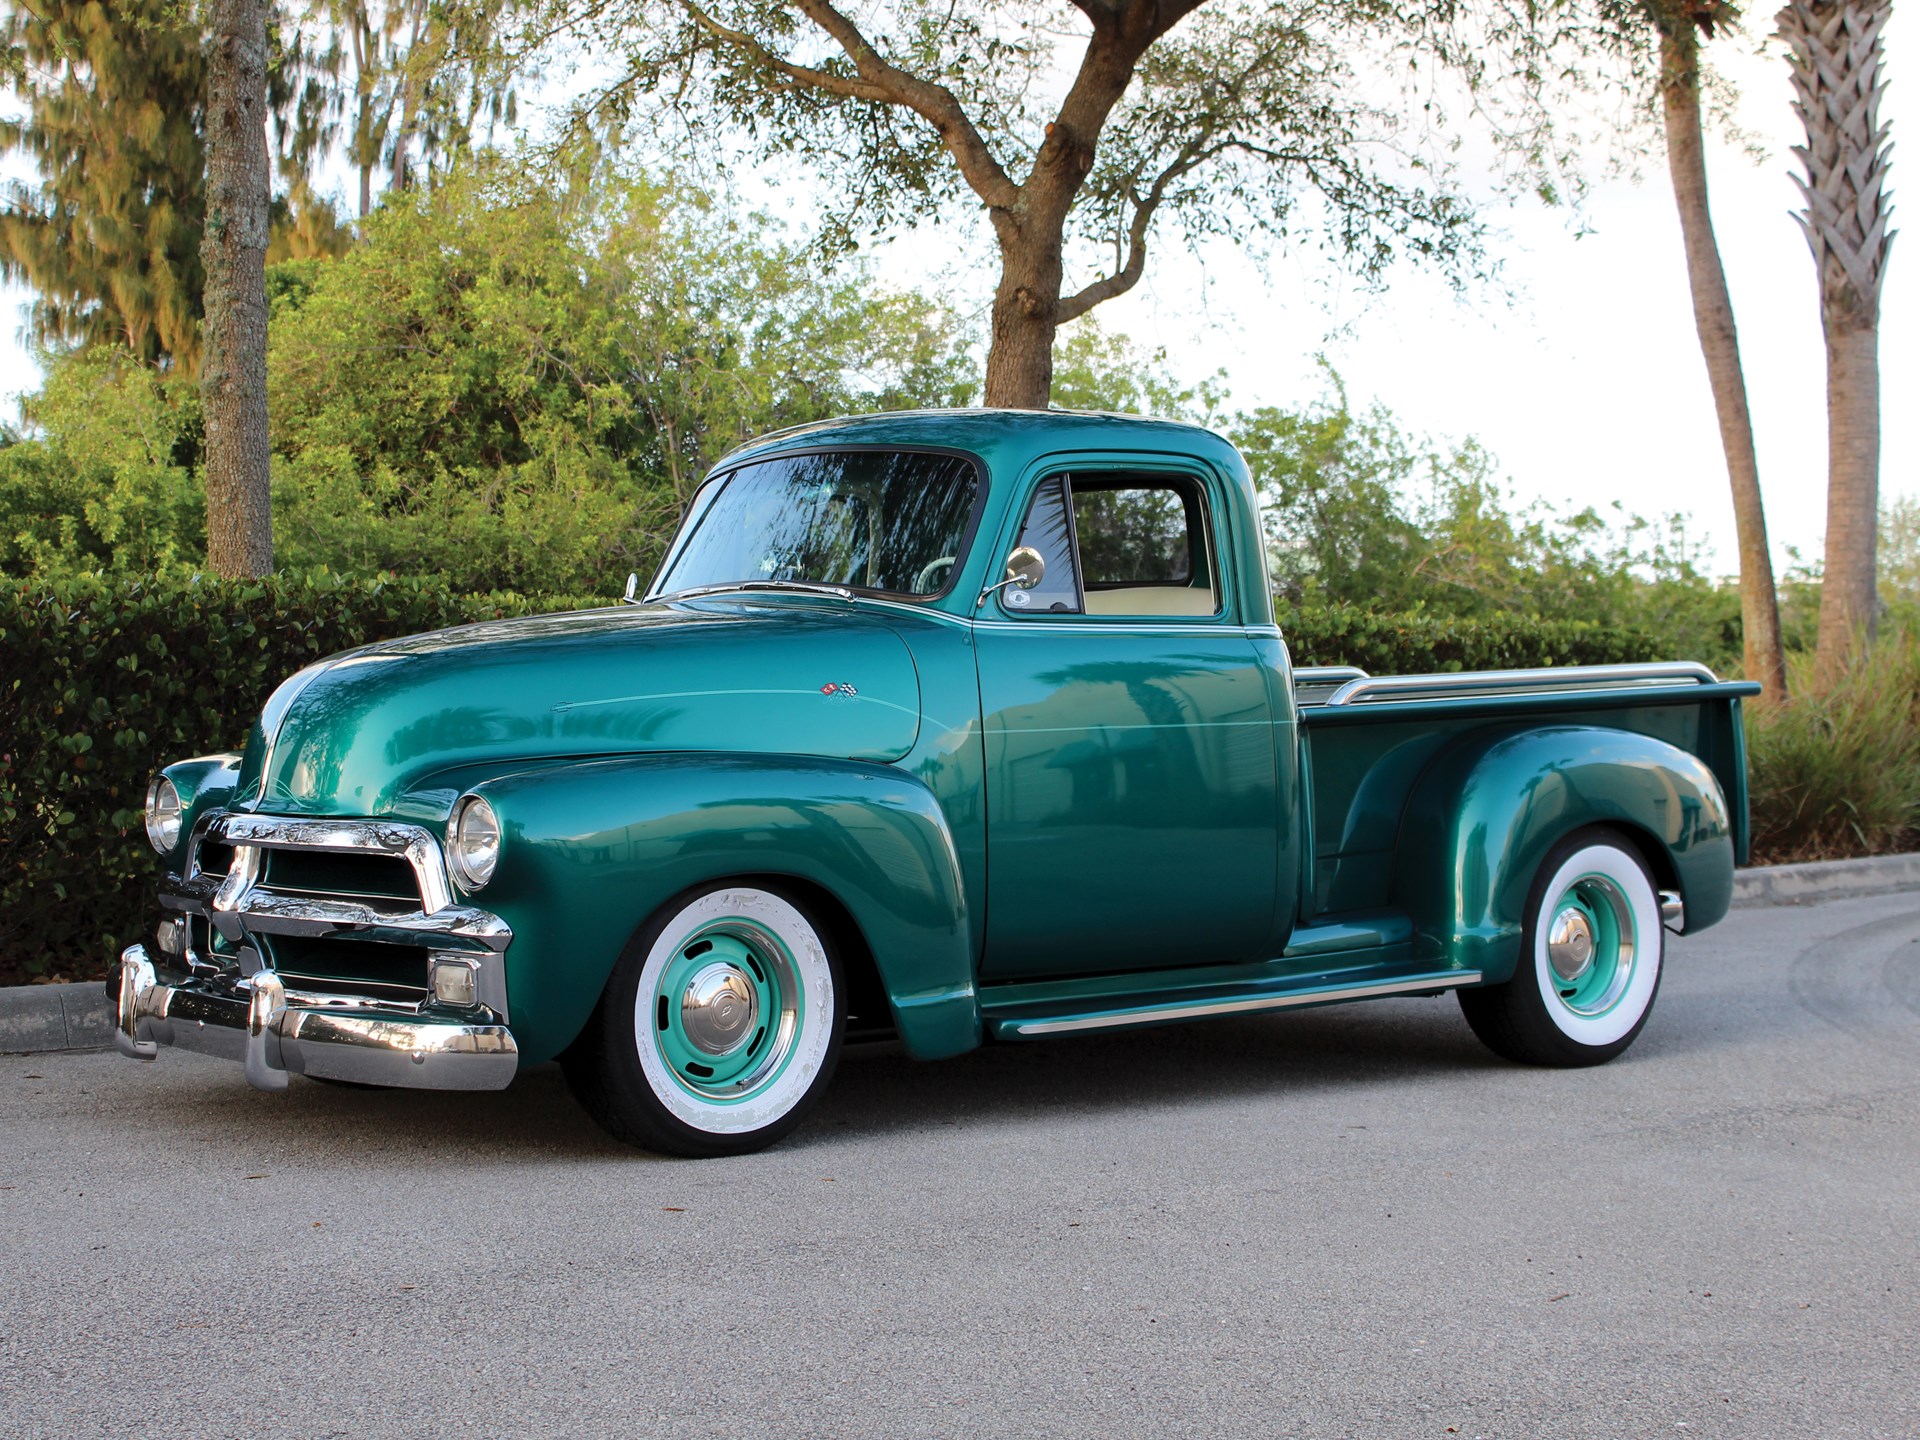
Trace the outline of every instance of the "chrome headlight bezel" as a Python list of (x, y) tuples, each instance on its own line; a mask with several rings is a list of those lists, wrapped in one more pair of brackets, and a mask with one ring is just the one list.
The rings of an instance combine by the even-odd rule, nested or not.
[(186, 805), (174, 783), (165, 773), (155, 774), (148, 787), (145, 806), (145, 826), (148, 839), (155, 851), (163, 856), (171, 854), (177, 847), (182, 833)]
[(488, 883), (496, 872), (503, 836), (497, 813), (485, 797), (469, 793), (458, 802), (449, 820), (447, 831), (447, 852), (453, 875), (465, 891), (477, 891)]

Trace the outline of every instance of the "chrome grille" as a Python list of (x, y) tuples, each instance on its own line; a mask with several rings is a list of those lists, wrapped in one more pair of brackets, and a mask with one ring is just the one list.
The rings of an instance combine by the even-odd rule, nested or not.
[(261, 884), (279, 894), (316, 897), (404, 901), (409, 909), (424, 908), (420, 887), (411, 865), (401, 856), (364, 851), (269, 850), (266, 854)]

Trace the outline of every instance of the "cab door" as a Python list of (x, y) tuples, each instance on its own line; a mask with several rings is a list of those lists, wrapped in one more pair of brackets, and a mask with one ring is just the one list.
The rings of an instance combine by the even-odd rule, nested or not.
[(975, 620), (987, 769), (988, 904), (982, 978), (994, 980), (1258, 960), (1273, 933), (1277, 852), (1274, 729), (1265, 676), (1225, 580), (1217, 480), (1196, 470), (1092, 465), (1042, 474), (1033, 480), (1014, 545), (1032, 545), (1048, 562), (1044, 579), (1033, 590), (1004, 586), (984, 603)]

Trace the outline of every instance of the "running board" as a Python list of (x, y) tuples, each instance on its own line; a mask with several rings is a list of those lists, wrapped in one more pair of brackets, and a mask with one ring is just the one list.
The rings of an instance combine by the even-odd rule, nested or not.
[(1257, 1012), (1373, 998), (1428, 993), (1480, 983), (1482, 976), (1480, 971), (1452, 970), (1430, 974), (1376, 981), (1363, 984), (1305, 989), (1240, 998), (1223, 998), (1219, 994), (1171, 1003), (1070, 1014), (987, 1019), (988, 1030), (997, 1040), (1030, 1039), (1053, 1035), (1164, 1024), (1199, 1018)]

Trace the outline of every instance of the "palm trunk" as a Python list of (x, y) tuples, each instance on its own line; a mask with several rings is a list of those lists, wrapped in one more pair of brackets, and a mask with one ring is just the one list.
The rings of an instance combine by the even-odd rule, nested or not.
[(1710, 214), (1699, 91), (1698, 45), (1689, 20), (1674, 34), (1661, 34), (1661, 87), (1670, 171), (1682, 232), (1697, 332), (1708, 372), (1733, 499), (1739, 555), (1744, 668), (1746, 677), (1761, 682), (1765, 700), (1785, 700), (1787, 685), (1777, 601), (1748, 402), (1733, 310)]
[(1877, 582), (1878, 481), (1880, 441), (1877, 327), (1827, 324), (1826, 331), (1829, 476), (1827, 526), (1818, 636), (1818, 674), (1823, 685), (1837, 678), (1856, 649), (1872, 637), (1878, 605)]
[(206, 435), (204, 471), (208, 514), (208, 567), (225, 578), (261, 576), (273, 568), (266, 392), (267, 309), (264, 272), (269, 223), (269, 174), (265, 124), (267, 64), (266, 0), (211, 0), (206, 209), (202, 257), (205, 274), (205, 342), (201, 381)]
[(1885, 186), (1889, 167), (1888, 129), (1879, 122), (1881, 36), (1891, 0), (1794, 0), (1777, 15), (1780, 34), (1789, 46), (1796, 109), (1806, 129), (1807, 146), (1795, 149), (1806, 168), (1806, 178), (1795, 177), (1808, 206), (1799, 218), (1816, 262), (1828, 364), (1827, 392), (1829, 439), (1828, 523), (1820, 608), (1817, 675), (1822, 686), (1833, 683), (1872, 634), (1876, 616), (1879, 441), (1879, 381), (1877, 351), (1879, 301), (1891, 236)]

